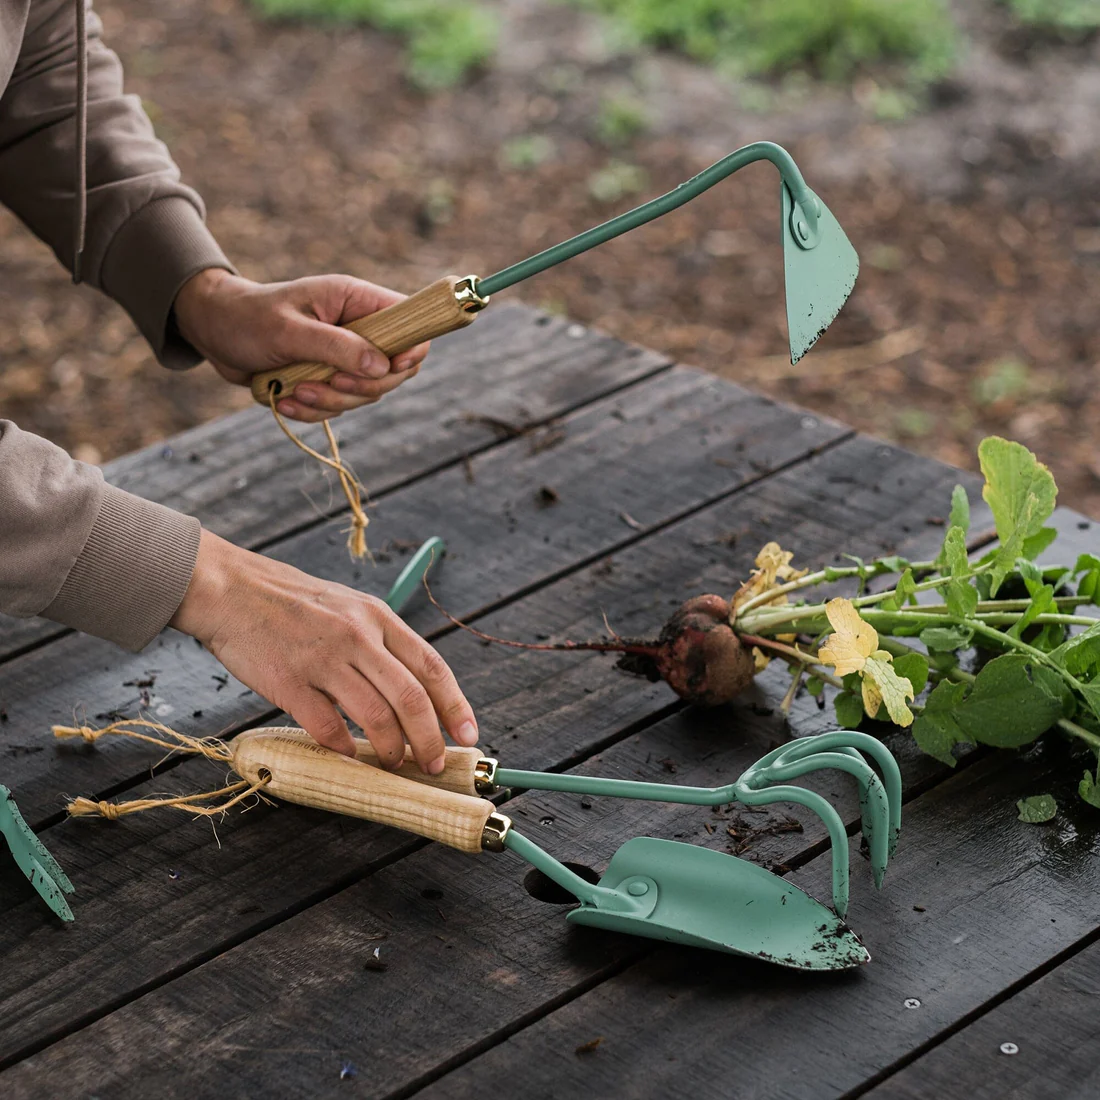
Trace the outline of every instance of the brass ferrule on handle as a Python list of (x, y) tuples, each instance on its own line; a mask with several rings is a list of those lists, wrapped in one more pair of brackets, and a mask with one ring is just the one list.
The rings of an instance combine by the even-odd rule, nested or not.
[(482, 796), (488, 796), (496, 793), (498, 789), (495, 779), (498, 766), (498, 761), (491, 758), (480, 757), (476, 762), (473, 771), (473, 779), (475, 792)]
[[(353, 321), (343, 326), (372, 343), (389, 359), (423, 342), (471, 324), (490, 299), (478, 292), (478, 277), (447, 275), (394, 305)], [(290, 396), (297, 384), (307, 381), (325, 381), (338, 371), (336, 367), (320, 362), (302, 362), (255, 374), (251, 383), (252, 396), (260, 404), (269, 405), (272, 394), (278, 398)]]
[(483, 828), (482, 839), (482, 850), (498, 853), (504, 851), (507, 836), (512, 827), (511, 819), (504, 815), (494, 812), (489, 815)]

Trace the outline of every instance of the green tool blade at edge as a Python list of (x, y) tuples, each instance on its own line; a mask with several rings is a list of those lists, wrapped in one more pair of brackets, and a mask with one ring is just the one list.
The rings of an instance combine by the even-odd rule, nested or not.
[(815, 343), (836, 317), (852, 292), (859, 272), (859, 257), (837, 220), (815, 194), (819, 207), (816, 245), (806, 249), (798, 243), (792, 217), (795, 208), (793, 198), (787, 185), (784, 181), (781, 185), (782, 236), (787, 313), (791, 363), (797, 363)]

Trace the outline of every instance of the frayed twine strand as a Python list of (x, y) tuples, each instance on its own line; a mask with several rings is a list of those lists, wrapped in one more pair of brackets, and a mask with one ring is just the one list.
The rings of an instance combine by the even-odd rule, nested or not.
[(304, 442), (287, 424), (276, 408), (274, 388), (268, 391), (270, 408), (279, 426), (287, 437), (302, 451), (337, 473), (351, 512), (351, 526), (347, 529), (349, 553), (354, 560), (372, 559), (366, 542), (365, 531), (369, 521), (364, 511), (363, 500), (366, 490), (341, 457), (337, 440), (328, 420), (322, 422), (331, 452), (331, 457), (325, 456)]
[[(155, 808), (177, 808), (198, 816), (212, 817), (220, 815), (254, 795), (266, 801), (260, 791), (270, 780), (270, 775), (264, 775), (254, 783), (243, 779), (214, 791), (185, 796), (135, 800), (117, 803), (78, 797), (69, 802), (67, 809), (70, 816), (101, 816), (110, 820)], [(144, 719), (131, 719), (113, 723), (103, 728), (54, 726), (52, 731), (57, 738), (80, 737), (85, 743), (93, 744), (101, 737), (112, 734), (146, 742), (173, 752), (192, 753), (221, 763), (232, 763), (233, 753), (226, 743), (216, 738), (196, 738), (176, 731), (160, 723)], [(218, 806), (202, 806), (195, 804), (227, 795), (232, 797)], [(161, 736), (140, 732), (144, 729), (153, 731)]]

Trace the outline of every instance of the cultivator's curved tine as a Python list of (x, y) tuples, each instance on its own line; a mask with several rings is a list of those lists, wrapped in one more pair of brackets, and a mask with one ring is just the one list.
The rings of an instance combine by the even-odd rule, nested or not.
[[(855, 778), (859, 786), (862, 831), (869, 848), (875, 885), (881, 887), (887, 864), (895, 849), (900, 829), (901, 801), (901, 776), (896, 762), (886, 746), (875, 738), (857, 731), (837, 731), (830, 733), (799, 739), (777, 747), (747, 769), (733, 786), (738, 798), (748, 804), (791, 800), (817, 813), (828, 829), (833, 853), (834, 907), (841, 916), (846, 909), (848, 893), (848, 859), (847, 836), (836, 810), (821, 796), (800, 787), (778, 786), (817, 770), (832, 768), (846, 772)], [(882, 779), (875, 772), (860, 753), (870, 756), (881, 767)]]
[(826, 750), (856, 750), (871, 758), (878, 764), (889, 807), (889, 856), (894, 856), (901, 825), (902, 787), (901, 775), (897, 763), (889, 749), (877, 738), (861, 732), (844, 730), (803, 738), (781, 745), (759, 761), (753, 767), (764, 767), (781, 758), (786, 761)]
[(738, 800), (747, 805), (759, 805), (777, 802), (792, 802), (801, 805), (815, 813), (821, 818), (829, 833), (832, 852), (832, 890), (834, 910), (842, 918), (846, 915), (849, 892), (849, 868), (847, 834), (839, 814), (823, 796), (801, 787), (780, 785), (768, 786), (760, 789), (744, 784), (740, 780), (734, 784)]
[(774, 763), (764, 773), (776, 780), (787, 781), (800, 778), (810, 772), (830, 768), (847, 772), (855, 778), (859, 785), (863, 832), (869, 846), (874, 881), (877, 888), (881, 886), (889, 856), (889, 807), (886, 792), (879, 778), (859, 754), (835, 751), (808, 754), (790, 763)]

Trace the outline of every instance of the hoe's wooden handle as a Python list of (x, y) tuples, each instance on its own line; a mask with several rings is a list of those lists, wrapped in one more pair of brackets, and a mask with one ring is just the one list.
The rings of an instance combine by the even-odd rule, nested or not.
[(403, 829), (467, 852), (481, 852), (484, 827), (495, 806), (483, 799), (429, 786), (388, 773), (320, 746), (300, 729), (264, 728), (245, 732), (233, 740), (234, 770), (253, 784), (270, 775), (263, 791), (275, 797), (307, 806), (366, 819)]
[[(389, 358), (418, 344), (470, 324), (477, 316), (481, 300), (462, 294), (460, 284), (465, 285), (469, 277), (445, 276), (399, 303), (353, 321), (343, 326), (370, 341)], [(269, 392), (273, 390), (276, 397), (290, 396), (298, 383), (305, 381), (325, 381), (337, 372), (335, 367), (319, 362), (301, 362), (254, 375), (251, 384), (254, 399), (260, 404), (269, 405)]]
[[(415, 761), (411, 748), (406, 747), (405, 761), (393, 773), (405, 779), (436, 788), (476, 797), (475, 770), (478, 761), (484, 758), (484, 754), (478, 748), (455, 746), (448, 746), (445, 751), (446, 764), (443, 771), (437, 775), (426, 775)], [(357, 759), (372, 766), (381, 767), (378, 757), (369, 742), (356, 738)]]

